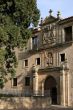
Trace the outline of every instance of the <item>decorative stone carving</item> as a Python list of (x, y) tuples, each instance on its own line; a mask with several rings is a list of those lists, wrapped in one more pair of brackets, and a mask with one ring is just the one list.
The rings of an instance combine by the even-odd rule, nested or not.
[(48, 26), (43, 29), (43, 44), (50, 44), (48, 45), (55, 43), (56, 42), (56, 38), (55, 34), (54, 25), (53, 26), (52, 24)]
[(67, 70), (69, 70), (69, 66), (67, 60), (67, 58), (61, 65), (62, 69)]
[(34, 65), (33, 65), (32, 69), (33, 73), (38, 72), (38, 67)]

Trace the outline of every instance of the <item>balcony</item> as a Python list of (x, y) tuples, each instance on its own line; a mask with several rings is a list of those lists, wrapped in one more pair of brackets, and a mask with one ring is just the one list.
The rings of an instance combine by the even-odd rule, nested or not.
[(29, 50), (30, 54), (32, 54), (40, 52), (44, 50), (51, 49), (59, 48), (68, 47), (72, 45), (73, 41), (72, 40), (70, 41), (58, 42), (53, 44), (47, 45), (49, 44), (43, 45), (38, 46), (40, 47), (34, 46), (33, 46), (32, 50)]
[(38, 50), (38, 45), (37, 44), (35, 45), (33, 44), (32, 46), (32, 50)]

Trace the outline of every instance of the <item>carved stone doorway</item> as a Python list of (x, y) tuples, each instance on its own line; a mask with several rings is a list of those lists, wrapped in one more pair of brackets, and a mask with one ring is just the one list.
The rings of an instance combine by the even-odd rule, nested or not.
[(50, 97), (51, 101), (51, 104), (57, 104), (57, 84), (55, 78), (51, 76), (48, 76), (45, 81), (44, 86), (44, 94), (45, 96)]

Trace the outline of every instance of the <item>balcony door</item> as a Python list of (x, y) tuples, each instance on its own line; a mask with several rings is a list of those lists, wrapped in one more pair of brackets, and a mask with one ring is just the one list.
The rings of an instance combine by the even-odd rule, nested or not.
[(72, 26), (70, 26), (65, 28), (64, 27), (65, 35), (65, 42), (66, 42), (72, 41)]
[(38, 45), (38, 36), (34, 36), (33, 38), (32, 36), (32, 49), (37, 49)]

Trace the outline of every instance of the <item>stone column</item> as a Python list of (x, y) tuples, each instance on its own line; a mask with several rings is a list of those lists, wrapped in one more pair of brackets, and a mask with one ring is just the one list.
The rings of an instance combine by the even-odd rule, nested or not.
[(65, 72), (66, 82), (65, 80), (66, 84), (66, 96), (65, 101), (66, 99), (66, 105), (69, 106), (70, 106), (70, 79), (69, 66), (66, 58), (65, 65)]
[(42, 81), (42, 96), (44, 96), (44, 83)]
[(63, 70), (61, 70), (60, 77), (60, 89), (61, 101), (61, 105), (65, 105), (64, 106), (66, 105), (65, 100), (65, 91), (66, 93), (65, 88), (65, 71)]
[(71, 106), (70, 101), (71, 97), (70, 96), (70, 74), (68, 72), (68, 106)]
[(38, 75), (37, 71), (38, 73), (38, 68), (34, 66), (33, 69), (34, 70), (33, 75), (33, 93), (35, 96), (38, 95)]

